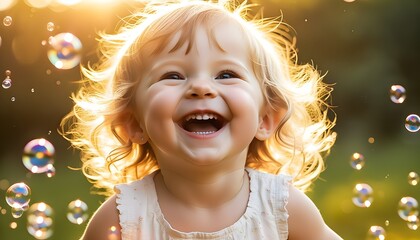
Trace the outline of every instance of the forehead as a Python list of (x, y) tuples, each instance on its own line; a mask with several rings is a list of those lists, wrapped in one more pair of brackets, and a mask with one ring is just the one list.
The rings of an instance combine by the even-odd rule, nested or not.
[(197, 49), (207, 49), (213, 51), (230, 54), (235, 53), (243, 55), (248, 58), (248, 45), (244, 31), (240, 23), (233, 19), (222, 15), (220, 16), (213, 15), (206, 18), (201, 18), (193, 19), (183, 25), (184, 26), (168, 28), (166, 32), (160, 32), (159, 36), (151, 37), (148, 41), (144, 43), (142, 48), (143, 50), (141, 55), (146, 58), (154, 57), (163, 54), (169, 54), (182, 51), (186, 56), (192, 51), (197, 51)]

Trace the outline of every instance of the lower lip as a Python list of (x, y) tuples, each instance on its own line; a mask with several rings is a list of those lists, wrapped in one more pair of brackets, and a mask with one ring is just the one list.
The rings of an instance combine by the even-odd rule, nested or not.
[(217, 131), (213, 133), (207, 134), (197, 134), (193, 132), (189, 132), (184, 129), (178, 125), (177, 126), (185, 133), (189, 136), (196, 139), (201, 139), (201, 140), (205, 139), (209, 139), (214, 138), (221, 134), (222, 130), (223, 131), (227, 124), (225, 124), (222, 128)]

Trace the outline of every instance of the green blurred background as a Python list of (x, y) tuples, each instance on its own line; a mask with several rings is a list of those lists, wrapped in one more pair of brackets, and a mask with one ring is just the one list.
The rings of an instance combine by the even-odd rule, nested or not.
[[(404, 120), (409, 113), (420, 114), (420, 80), (418, 75), (420, 51), (420, 2), (416, 0), (357, 0), (350, 2), (339, 0), (262, 0), (257, 2), (264, 6), (264, 17), (283, 14), (283, 20), (295, 28), (301, 63), (313, 62), (322, 73), (327, 73), (324, 81), (335, 84), (332, 100), (338, 118), (335, 130), (338, 134), (338, 140), (327, 160), (327, 168), (308, 194), (316, 203), (328, 224), (345, 239), (365, 239), (371, 225), (381, 225), (387, 232), (386, 239), (420, 240), (420, 230), (410, 230), (397, 213), (398, 202), (404, 195), (420, 199), (420, 186), (408, 185), (407, 176), (410, 171), (420, 172), (420, 133), (411, 133), (404, 129)], [(26, 215), (15, 220), (11, 215), (9, 207), (4, 200), (5, 190), (13, 183), (23, 181), (32, 188), (31, 203), (45, 202), (54, 209), (54, 233), (50, 239), (79, 239), (86, 224), (76, 225), (69, 222), (66, 217), (68, 203), (79, 198), (88, 204), (90, 216), (105, 198), (91, 194), (92, 188), (80, 171), (69, 170), (69, 167), (80, 167), (79, 153), (69, 148), (69, 144), (57, 133), (60, 120), (70, 110), (72, 103), (68, 96), (79, 86), (75, 83), (80, 77), (80, 69), (58, 70), (48, 61), (46, 53), (48, 48), (40, 43), (48, 37), (63, 32), (72, 32), (83, 42), (82, 65), (97, 59), (95, 38), (98, 31), (113, 32), (118, 22), (139, 4), (129, 0), (122, 1), (102, 0), (82, 0), (71, 6), (60, 5), (57, 0), (0, 0), (0, 20), (9, 15), (14, 19), (11, 26), (0, 25), (0, 77), (7, 77), (2, 72), (11, 70), (12, 88), (0, 89), (0, 207), (5, 210), (0, 214), (0, 240), (35, 239), (26, 232)], [(45, 138), (54, 144), (56, 150), (55, 159), (56, 176), (49, 178), (43, 174), (30, 174), (22, 163), (22, 151), (27, 142), (36, 138)], [(368, 183), (373, 189), (373, 205), (368, 208), (359, 208), (352, 203), (353, 187), (358, 183)], [(394, 104), (389, 97), (389, 90), (392, 84), (402, 84), (407, 90), (407, 98), (403, 104)], [(355, 151), (363, 154), (367, 162), (361, 171), (352, 169), (348, 161)], [(48, 22), (55, 23), (55, 28), (51, 33), (46, 27)], [(11, 228), (12, 221), (18, 225), (15, 229)], [(4, 7), (9, 2), (15, 2), (8, 8)], [(368, 138), (373, 138), (375, 142), (369, 143)], [(71, 0), (60, 0), (65, 3)]]

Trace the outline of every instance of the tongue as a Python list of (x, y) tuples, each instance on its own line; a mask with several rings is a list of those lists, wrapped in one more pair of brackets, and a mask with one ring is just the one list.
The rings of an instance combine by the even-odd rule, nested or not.
[(209, 122), (205, 121), (190, 121), (187, 125), (186, 123), (185, 130), (186, 130), (190, 132), (211, 132), (219, 130), (215, 126)]

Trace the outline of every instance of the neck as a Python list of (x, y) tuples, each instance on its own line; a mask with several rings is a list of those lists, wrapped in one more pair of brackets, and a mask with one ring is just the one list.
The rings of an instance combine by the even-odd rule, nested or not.
[(248, 178), (244, 169), (245, 168), (240, 168), (228, 172), (220, 171), (215, 171), (203, 173), (179, 174), (168, 169), (161, 169), (161, 173), (156, 176), (155, 181), (157, 190), (162, 194), (184, 205), (191, 206), (198, 208), (202, 208), (213, 209), (221, 207), (235, 199), (239, 194), (248, 194), (249, 190)]

